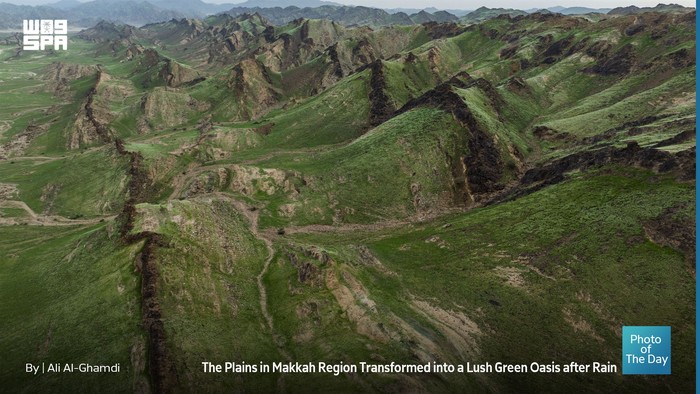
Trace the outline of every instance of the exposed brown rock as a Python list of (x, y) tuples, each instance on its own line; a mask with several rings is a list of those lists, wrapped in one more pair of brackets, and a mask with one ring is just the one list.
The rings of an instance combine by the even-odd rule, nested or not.
[(511, 58), (515, 55), (519, 48), (519, 46), (515, 44), (512, 44), (500, 50), (499, 57), (502, 59), (507, 59)]
[[(298, 247), (290, 244), (287, 250), (286, 254), (292, 266), (297, 270), (299, 282), (305, 284), (319, 287), (323, 286), (323, 275), (321, 270), (317, 265), (323, 266), (329, 263), (330, 259), (325, 251), (321, 251), (315, 248), (310, 248)], [(299, 256), (299, 254), (306, 257), (311, 258), (318, 261), (318, 263), (313, 263)]]
[(372, 46), (367, 39), (363, 37), (352, 49), (352, 60), (353, 64), (368, 64), (375, 61), (378, 58)]
[[(466, 103), (452, 90), (453, 86), (465, 89), (472, 87), (476, 87), (482, 90), (493, 103), (500, 103), (502, 100), (491, 84), (482, 78), (475, 79), (463, 72), (458, 74), (446, 82), (427, 92), (418, 98), (411, 100), (395, 113), (399, 114), (420, 106), (433, 106), (444, 110), (450, 113), (462, 124), (466, 131), (464, 136), (467, 149), (459, 165), (453, 167), (453, 176), (458, 176), (464, 179), (464, 183), (468, 186), (465, 193), (476, 200), (481, 199), (481, 196), (495, 192), (505, 187), (501, 182), (504, 174), (504, 163), (499, 149), (496, 142), (491, 134), (482, 129)], [(519, 160), (518, 156), (513, 159)]]
[(423, 24), (423, 25), (431, 39), (437, 39), (445, 37), (453, 37), (458, 35), (466, 31), (466, 27), (452, 22), (443, 23), (433, 22), (428, 22)]
[(108, 124), (112, 116), (109, 111), (96, 105), (95, 98), (97, 94), (98, 88), (103, 81), (104, 75), (102, 71), (98, 70), (95, 84), (91, 87), (86, 96), (84, 104), (76, 115), (76, 119), (70, 129), (67, 144), (70, 149), (77, 149), (85, 145), (97, 142), (107, 143), (112, 141), (112, 135), (106, 124)]
[(46, 124), (36, 124), (32, 122), (21, 132), (11, 137), (9, 141), (0, 145), (0, 160), (6, 159), (9, 157), (22, 155), (33, 139), (47, 131), (50, 125)]
[(562, 182), (566, 179), (565, 174), (575, 170), (585, 170), (610, 164), (618, 164), (651, 170), (658, 173), (669, 173), (675, 175), (678, 180), (685, 181), (693, 180), (695, 176), (695, 147), (675, 154), (651, 148), (642, 148), (635, 142), (630, 142), (625, 148), (605, 147), (600, 149), (578, 152), (539, 167), (527, 170), (520, 180), (518, 186), (490, 200), (487, 204), (493, 204), (517, 198), (531, 193), (550, 185)]
[(129, 61), (133, 60), (136, 57), (144, 52), (144, 47), (140, 45), (131, 43), (128, 47), (127, 47), (125, 55), (126, 60)]
[(167, 86), (173, 87), (190, 86), (205, 80), (206, 78), (204, 77), (198, 72), (190, 68), (182, 66), (178, 63), (168, 59), (162, 68), (159, 74), (165, 82)]
[(333, 65), (332, 70), (333, 75), (339, 78), (342, 78), (344, 74), (342, 68), (342, 66), (339, 59), (337, 50), (338, 44), (336, 43), (329, 47), (328, 47), (327, 51), (329, 58)]
[(694, 127), (693, 129), (689, 129), (682, 132), (674, 136), (664, 140), (657, 143), (653, 146), (655, 148), (674, 145), (682, 143), (690, 140), (696, 137), (696, 130)]
[(53, 91), (56, 96), (62, 96), (70, 90), (69, 82), (93, 75), (98, 71), (98, 67), (93, 65), (70, 64), (59, 62), (54, 62), (47, 66), (42, 79), (47, 80), (46, 89), (50, 91)]
[(150, 183), (149, 177), (141, 167), (142, 157), (139, 152), (130, 152), (125, 149), (121, 139), (115, 139), (115, 147), (118, 153), (129, 157), (130, 161), (129, 167), (128, 198), (118, 218), (121, 222), (120, 237), (124, 243), (129, 244), (145, 241), (136, 264), (141, 273), (142, 313), (142, 321), (148, 337), (148, 360), (149, 372), (154, 393), (171, 393), (178, 384), (177, 372), (169, 354), (161, 309), (158, 299), (158, 282), (159, 272), (155, 262), (155, 256), (159, 247), (167, 247), (167, 242), (162, 235), (148, 231), (132, 233), (136, 212), (136, 204), (145, 201)]
[(152, 48), (148, 48), (143, 51), (142, 55), (141, 64), (145, 69), (151, 68), (157, 65), (160, 61), (165, 59), (154, 49)]
[(272, 81), (264, 65), (254, 59), (247, 59), (242, 61), (232, 68), (228, 81), (228, 86), (235, 94), (238, 98), (239, 106), (239, 113), (242, 119), (252, 119), (265, 112), (273, 105), (279, 102), (279, 94), (273, 87)]
[(598, 56), (596, 64), (586, 69), (586, 71), (602, 75), (623, 75), (629, 73), (635, 60), (634, 48), (631, 44), (627, 44), (622, 47), (613, 53), (607, 51), (603, 53), (597, 54)]
[(371, 74), (370, 81), (370, 87), (369, 98), (370, 102), (369, 121), (370, 126), (376, 126), (382, 123), (391, 117), (395, 110), (394, 106), (386, 92), (387, 84), (383, 72), (383, 66), (381, 60), (377, 60), (370, 65)]
[(577, 137), (567, 132), (561, 132), (545, 126), (536, 126), (533, 130), (533, 134), (537, 137), (544, 140), (549, 141), (575, 141)]

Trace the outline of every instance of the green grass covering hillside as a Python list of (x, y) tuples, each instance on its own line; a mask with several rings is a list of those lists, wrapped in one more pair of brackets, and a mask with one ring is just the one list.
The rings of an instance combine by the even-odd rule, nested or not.
[(168, 245), (157, 249), (155, 261), (159, 268), (159, 301), (165, 322), (165, 329), (169, 334), (169, 347), (183, 387), (194, 390), (236, 389), (244, 381), (246, 386), (256, 390), (273, 390), (276, 377), (269, 375), (218, 374), (204, 375), (201, 368), (201, 361), (223, 363), (227, 361), (252, 363), (276, 361), (280, 356), (268, 331), (264, 329), (265, 321), (261, 313), (256, 277), (263, 268), (267, 253), (265, 245), (248, 230), (246, 219), (232, 208), (227, 200), (171, 202), (163, 205), (142, 205), (143, 217), (136, 226), (136, 231), (146, 230), (158, 232), (166, 237)]
[[(145, 372), (147, 361), (145, 336), (141, 328), (140, 279), (134, 271), (134, 261), (139, 245), (125, 247), (116, 242), (114, 224), (100, 224), (89, 227), (48, 227), (24, 226), (2, 227), (0, 231), (0, 246), (3, 251), (0, 261), (0, 310), (4, 317), (0, 325), (4, 334), (0, 340), (5, 368), (0, 375), (6, 389), (12, 391), (44, 391), (99, 390), (105, 392), (119, 392), (130, 391), (147, 383), (148, 377)], [(113, 365), (119, 363), (121, 372), (112, 374), (48, 373), (35, 376), (24, 372), (25, 363), (48, 367), (48, 363), (75, 364)]]
[[(312, 179), (311, 185), (301, 188), (301, 194), (295, 206), (294, 223), (303, 224), (318, 222), (330, 224), (335, 221), (350, 222), (371, 222), (382, 218), (407, 216), (431, 206), (447, 205), (452, 201), (451, 188), (450, 157), (456, 158), (456, 151), (464, 145), (462, 132), (449, 115), (439, 110), (426, 108), (408, 112), (374, 129), (345, 147), (313, 156), (307, 160), (277, 163), (273, 162), (264, 164), (293, 169)], [(412, 184), (420, 185), (419, 194), (425, 197), (418, 207), (413, 204)], [(279, 206), (273, 203), (268, 207), (272, 218), (280, 217)], [(276, 225), (263, 217), (262, 226)], [(280, 202), (288, 202), (286, 198)]]
[[(684, 214), (690, 220), (694, 217), (692, 187), (642, 171), (611, 167), (589, 174), (579, 174), (569, 181), (512, 202), (447, 217), (437, 221), (371, 232), (290, 235), (278, 240), (283, 245), (288, 242), (315, 246), (327, 251), (336, 264), (322, 269), (325, 274), (336, 267), (344, 267), (359, 279), (378, 311), (375, 319), (382, 321), (391, 312), (418, 324), (421, 314), (397, 300), (426, 300), (433, 306), (449, 311), (460, 311), (476, 323), (481, 333), (474, 345), (479, 351), (465, 360), (474, 362), (499, 361), (520, 363), (574, 360), (580, 362), (620, 362), (620, 325), (673, 325), (674, 383), (679, 388), (692, 384), (694, 345), (694, 279), (682, 254), (652, 242), (645, 236), (644, 226), (670, 207), (687, 206)], [(526, 391), (550, 390), (576, 384), (580, 375), (547, 375), (531, 374), (526, 376), (486, 375), (489, 386), (503, 390), (516, 383)], [(603, 375), (585, 375), (598, 388), (624, 386), (631, 391), (644, 390), (651, 385), (664, 386), (663, 379), (654, 378), (644, 381), (630, 377)], [(284, 261), (274, 266), (269, 281), (282, 303), (294, 294), (287, 283), (295, 283), (297, 272)], [(289, 326), (289, 342), (297, 326), (310, 327), (312, 348), (324, 343), (323, 328), (316, 328), (307, 318)], [(370, 264), (356, 252), (361, 245), (367, 245), (379, 263)], [(295, 285), (319, 297), (324, 293), (309, 286)], [(419, 331), (440, 329), (424, 322)], [(469, 376), (473, 383), (479, 382), (480, 376)], [(298, 345), (309, 350), (309, 343)], [(446, 377), (449, 383), (458, 377)]]
[(45, 212), (70, 217), (75, 217), (116, 214), (120, 210), (124, 200), (124, 195), (127, 179), (126, 174), (127, 164), (126, 159), (107, 149), (102, 149), (45, 161), (40, 160), (0, 161), (0, 172), (3, 182), (16, 184), (19, 192), (17, 199), (23, 201), (36, 212)]

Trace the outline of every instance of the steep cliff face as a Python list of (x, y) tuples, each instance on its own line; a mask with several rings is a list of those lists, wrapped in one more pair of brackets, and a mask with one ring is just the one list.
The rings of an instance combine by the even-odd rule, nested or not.
[[(465, 201), (476, 202), (482, 201), (488, 196), (503, 189), (506, 183), (518, 177), (523, 164), (522, 154), (509, 141), (501, 142), (495, 134), (484, 127), (476, 118), (468, 103), (452, 89), (456, 88), (467, 89), (472, 88), (480, 90), (493, 104), (503, 104), (500, 96), (489, 82), (480, 78), (475, 79), (466, 73), (459, 73), (446, 82), (437, 86), (416, 99), (411, 100), (395, 113), (400, 114), (415, 108), (426, 106), (436, 107), (451, 113), (464, 129), (465, 151), (460, 154), (461, 162), (453, 166), (452, 172), (455, 179), (455, 184), (463, 186), (458, 188), (461, 192)], [(506, 162), (515, 163), (510, 165), (506, 170)]]
[(67, 144), (69, 149), (77, 149), (83, 146), (99, 143), (107, 143), (112, 141), (112, 133), (106, 125), (113, 119), (114, 115), (107, 109), (98, 105), (96, 101), (97, 92), (105, 78), (109, 78), (100, 70), (98, 69), (95, 83), (89, 90), (80, 108), (75, 117), (75, 121), (70, 126), (68, 130)]
[(195, 99), (188, 94), (177, 89), (173, 89), (164, 87), (158, 87), (142, 96), (140, 105), (140, 109), (143, 113), (140, 132), (142, 133), (158, 129), (160, 130), (182, 124), (186, 122), (196, 115), (205, 111), (210, 107), (207, 103)]
[(178, 87), (189, 86), (205, 80), (206, 78), (202, 76), (202, 74), (192, 68), (186, 67), (172, 60), (168, 60), (162, 68), (160, 72), (161, 77), (163, 78), (167, 86), (176, 88)]
[(232, 68), (227, 80), (227, 86), (238, 105), (238, 116), (242, 119), (252, 119), (265, 112), (272, 106), (279, 102), (280, 94), (274, 87), (269, 72), (264, 65), (256, 60), (250, 59), (241, 62)]
[(154, 392), (171, 392), (179, 380), (170, 356), (167, 346), (162, 312), (159, 299), (159, 268), (156, 263), (157, 248), (163, 248), (168, 246), (166, 238), (160, 234), (148, 231), (134, 231), (134, 223), (137, 219), (136, 204), (146, 201), (149, 197), (149, 188), (152, 182), (144, 168), (143, 158), (140, 153), (127, 151), (121, 139), (115, 139), (114, 144), (118, 153), (129, 158), (127, 193), (128, 197), (117, 220), (121, 222), (119, 232), (121, 241), (128, 245), (143, 242), (143, 246), (134, 263), (135, 268), (141, 274), (141, 299), (142, 321), (147, 337), (148, 372), (151, 384)]
[(54, 62), (46, 67), (42, 79), (47, 80), (45, 87), (48, 91), (52, 91), (57, 96), (65, 98), (70, 94), (70, 82), (83, 78), (94, 75), (98, 72), (98, 67), (94, 65), (73, 64), (60, 62)]
[(395, 110), (394, 106), (386, 92), (387, 86), (384, 75), (382, 62), (378, 60), (370, 65), (371, 74), (370, 81), (370, 85), (371, 89), (369, 95), (370, 104), (369, 117), (369, 126), (376, 126), (382, 123), (391, 117)]
[(689, 181), (694, 179), (695, 171), (695, 148), (683, 152), (671, 153), (653, 148), (642, 148), (635, 142), (630, 142), (625, 148), (619, 148), (608, 146), (600, 149), (580, 152), (566, 156), (541, 166), (527, 170), (520, 179), (517, 186), (490, 200), (487, 204), (493, 204), (521, 197), (546, 187), (565, 181), (570, 173), (598, 168), (612, 164), (646, 169), (661, 174), (671, 174), (680, 181)]

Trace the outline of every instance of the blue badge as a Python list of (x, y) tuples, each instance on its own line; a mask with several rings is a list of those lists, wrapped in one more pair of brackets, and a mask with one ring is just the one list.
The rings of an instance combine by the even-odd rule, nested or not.
[(623, 375), (635, 374), (652, 375), (671, 375), (671, 326), (623, 326), (622, 333), (622, 371)]

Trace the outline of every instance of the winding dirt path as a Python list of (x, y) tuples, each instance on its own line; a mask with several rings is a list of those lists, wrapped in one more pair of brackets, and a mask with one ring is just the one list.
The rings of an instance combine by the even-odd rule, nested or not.
[(42, 164), (48, 162), (63, 159), (66, 157), (54, 156), (22, 156), (14, 157), (15, 156), (4, 159), (4, 160), (9, 161), (9, 160), (14, 161), (42, 161), (42, 163), (36, 163), (38, 164)]
[(268, 252), (268, 256), (265, 261), (262, 269), (256, 278), (260, 297), (260, 305), (261, 311), (275, 343), (281, 355), (288, 360), (293, 360), (284, 348), (282, 338), (276, 334), (274, 326), (274, 320), (271, 314), (269, 313), (267, 292), (263, 280), (275, 255), (275, 252), (270, 239), (258, 231), (258, 220), (259, 214), (257, 210), (253, 211), (246, 204), (223, 193), (218, 192), (213, 194), (218, 198), (228, 201), (241, 213), (247, 218), (250, 223), (250, 229), (254, 236), (265, 243)]
[[(386, 229), (390, 229), (403, 227), (419, 223), (418, 219), (414, 220), (389, 220), (366, 224), (353, 224), (353, 223), (334, 225), (317, 225), (295, 226), (284, 227), (285, 234), (312, 233), (338, 233), (362, 231), (366, 231), (373, 232)], [(276, 229), (265, 229), (264, 232), (267, 237), (273, 238), (278, 235)]]
[(57, 215), (48, 215), (38, 214), (31, 209), (25, 202), (13, 200), (0, 200), (0, 208), (10, 208), (21, 209), (28, 213), (28, 217), (18, 217), (4, 218), (0, 217), (0, 225), (10, 225), (24, 223), (32, 225), (54, 226), (87, 225), (109, 220), (116, 218), (116, 215), (104, 216), (88, 219), (71, 219)]

